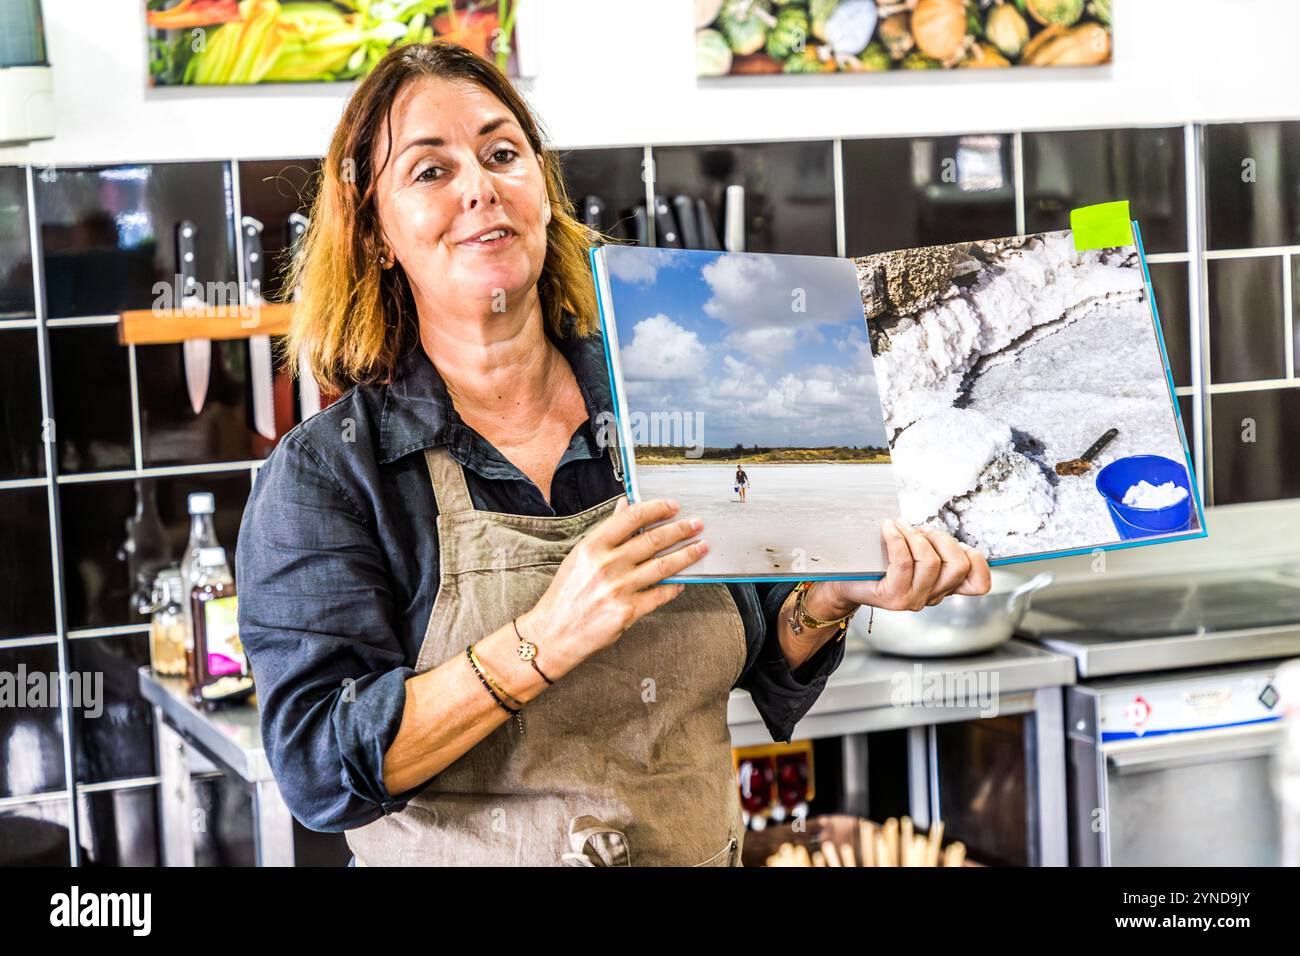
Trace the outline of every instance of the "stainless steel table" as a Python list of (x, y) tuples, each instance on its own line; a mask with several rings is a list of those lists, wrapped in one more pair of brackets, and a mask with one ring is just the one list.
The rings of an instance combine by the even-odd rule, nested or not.
[[(932, 733), (926, 731), (938, 724), (997, 715), (1031, 714), (1033, 718), (1036, 859), (1042, 865), (1063, 865), (1067, 862), (1063, 709), (1061, 687), (1075, 682), (1073, 659), (1015, 640), (991, 652), (969, 657), (928, 660), (892, 658), (874, 654), (850, 637), (844, 661), (831, 677), (822, 695), (795, 729), (794, 739), (847, 736), (885, 729), (910, 728), (913, 751), (911, 790), (913, 820), (925, 827), (936, 801)], [(257, 865), (294, 865), (293, 822), (273, 779), (262, 745), (257, 709), (247, 705), (207, 713), (193, 706), (180, 679), (154, 677), (147, 666), (140, 670), (141, 694), (154, 706), (157, 732), (164, 865), (194, 865), (191, 827), (191, 748), (243, 782), (253, 798)], [(763, 743), (771, 739), (747, 692), (733, 691), (728, 716), (734, 747)], [(865, 768), (849, 762), (845, 767), (845, 777), (865, 779)]]
[(154, 708), (158, 762), (162, 857), (164, 866), (191, 866), (195, 865), (191, 775), (202, 762), (195, 753), (242, 783), (253, 801), (255, 858), (257, 866), (294, 866), (294, 823), (275, 783), (261, 743), (259, 712), (253, 705), (236, 705), (207, 714), (192, 703), (181, 678), (156, 677), (147, 665), (139, 670), (140, 693)]

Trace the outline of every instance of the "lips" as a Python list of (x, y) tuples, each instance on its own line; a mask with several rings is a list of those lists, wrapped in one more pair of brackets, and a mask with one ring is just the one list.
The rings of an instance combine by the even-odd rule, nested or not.
[(503, 243), (514, 236), (513, 230), (506, 226), (495, 226), (484, 230), (464, 240), (462, 244), (488, 246)]

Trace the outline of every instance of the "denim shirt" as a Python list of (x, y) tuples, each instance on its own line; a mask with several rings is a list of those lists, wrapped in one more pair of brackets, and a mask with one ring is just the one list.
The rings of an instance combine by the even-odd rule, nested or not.
[[(577, 337), (570, 318), (562, 336), (547, 331), (574, 371), (590, 416), (575, 432), (554, 473), (551, 505), (532, 481), (460, 418), (435, 367), (419, 346), (402, 358), (390, 385), (358, 386), (284, 436), (257, 473), (241, 524), (236, 557), (239, 632), (255, 676), (265, 750), (286, 804), (298, 821), (315, 830), (338, 831), (358, 827), (400, 809), (429, 783), (392, 795), (383, 783), (383, 760), (402, 722), (406, 681), (412, 677), (440, 581), (435, 498), (422, 451), (443, 444), (464, 468), (473, 505), (480, 510), (535, 516), (573, 515), (625, 491), (598, 439), (598, 424), (608, 420), (612, 405), (602, 333)], [(843, 657), (843, 642), (829, 642), (793, 672), (781, 652), (774, 619), (794, 584), (781, 584), (727, 584), (742, 615), (748, 646), (746, 665), (736, 685), (747, 690), (773, 739), (787, 740)]]

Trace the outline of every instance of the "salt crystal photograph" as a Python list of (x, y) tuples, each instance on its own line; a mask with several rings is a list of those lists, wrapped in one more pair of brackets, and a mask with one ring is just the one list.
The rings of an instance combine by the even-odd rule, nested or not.
[(1155, 315), (1137, 245), (1077, 251), (1071, 231), (922, 248), (853, 259), (870, 336), (903, 520), (944, 530), (995, 559), (1091, 548), (1135, 539), (1189, 535), (1200, 530), (1187, 454), (1161, 352)]
[(610, 246), (603, 250), (608, 278), (607, 337), (624, 387), (623, 434), (631, 444), (628, 476), (636, 501), (669, 496), (681, 502), (680, 515), (701, 517), (710, 552), (676, 580), (761, 579), (880, 576), (886, 566), (879, 526), (899, 510), (874, 366), (851, 259)]

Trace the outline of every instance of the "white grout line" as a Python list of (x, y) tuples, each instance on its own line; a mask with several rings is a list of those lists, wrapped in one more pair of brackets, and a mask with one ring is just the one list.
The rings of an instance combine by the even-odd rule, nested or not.
[(110, 325), (116, 325), (119, 321), (119, 317), (115, 315), (102, 316), (68, 317), (50, 319), (46, 320), (47, 327), (84, 327)]
[(1179, 396), (1196, 396), (1196, 389), (1191, 386), (1180, 386), (1175, 388), (1175, 394)]
[(1204, 214), (1203, 193), (1203, 131), (1195, 123), (1184, 125), (1185, 208), (1187, 213), (1187, 248), (1190, 255), (1188, 271), (1188, 307), (1190, 358), (1193, 388), (1198, 398), (1193, 404), (1193, 444), (1194, 462), (1204, 507), (1213, 504), (1213, 470), (1206, 462), (1212, 462), (1211, 408), (1205, 385), (1210, 381), (1209, 370), (1210, 341), (1208, 311), (1208, 284), (1203, 235)]
[(7, 479), (0, 482), (0, 490), (6, 490), (26, 488), (43, 487), (48, 483), (48, 479), (44, 478), (28, 478), (24, 479)]
[(0, 650), (19, 647), (40, 646), (58, 643), (58, 634), (46, 634), (7, 638), (0, 638)]
[(75, 802), (66, 788), (60, 790), (35, 794), (20, 795), (5, 797), (0, 797), (0, 811), (31, 804), (50, 803), (60, 800), (68, 800), (70, 806), (75, 812)]
[(132, 426), (134, 464), (137, 471), (143, 470), (142, 434), (137, 363), (137, 353), (135, 344), (129, 344), (128, 349), (128, 360)]
[[(53, 417), (53, 399), (50, 367), (43, 248), (38, 222), (39, 215), (33, 167), (28, 164), (25, 177), (28, 206), (29, 246), (31, 257), (35, 317), (37, 322), (38, 363), (43, 429), (43, 447), (46, 465), (47, 510), (50, 538), (53, 602), (59, 671), (61, 675), (69, 673), (68, 645), (65, 627), (59, 502), (57, 488), (58, 467), (56, 439), (57, 425)], [(70, 695), (61, 695), (59, 701), (65, 780), (76, 781), (72, 735), (73, 720)], [(77, 868), (80, 864), (79, 828), (75, 795), (70, 789), (67, 793), (70, 817), (68, 822), (70, 865)], [(44, 423), (54, 427), (47, 431)]]
[(71, 640), (80, 640), (104, 637), (127, 636), (150, 632), (150, 624), (145, 624), (107, 626), (98, 628), (70, 629), (67, 636)]
[(654, 199), (657, 174), (652, 145), (644, 145), (643, 150), (642, 175), (644, 185), (647, 219), (647, 234), (649, 246), (654, 247), (657, 242)]
[(0, 331), (15, 329), (37, 328), (37, 320), (33, 318), (31, 319), (0, 319)]
[(76, 783), (76, 789), (78, 793), (94, 793), (133, 789), (139, 789), (160, 784), (161, 777), (156, 776), (144, 776), (146, 777), (124, 778), (92, 783)]
[(1300, 254), (1300, 245), (1261, 247), (1254, 248), (1206, 251), (1204, 255), (1208, 259), (1264, 258)]
[(842, 140), (838, 137), (833, 140), (833, 179), (836, 244), (836, 255), (842, 258), (847, 255), (846, 230), (846, 202), (843, 161)]
[(131, 470), (121, 470), (63, 475), (58, 477), (58, 484), (76, 484), (144, 478), (178, 476), (235, 472), (246, 469), (257, 469), (263, 464), (262, 460), (244, 460), (240, 461), (168, 466), (156, 466)]
[(1016, 230), (1018, 235), (1024, 235), (1026, 231), (1026, 217), (1023, 152), (1023, 139), (1021, 130), (1016, 130), (1013, 134), (1013, 153), (1012, 157)]
[(1145, 257), (1148, 264), (1172, 263), (1185, 263), (1190, 261), (1191, 257), (1190, 253), (1186, 252), (1171, 252), (1167, 253), (1148, 253)]
[(1283, 306), (1285, 369), (1287, 379), (1294, 381), (1296, 377), (1295, 362), (1295, 321), (1293, 279), (1293, 261), (1290, 253), (1282, 257), (1283, 281)]
[(1221, 383), (1214, 383), (1209, 386), (1209, 394), (1213, 395), (1217, 394), (1262, 391), (1300, 387), (1300, 381), (1292, 379), (1274, 379), (1243, 382)]

